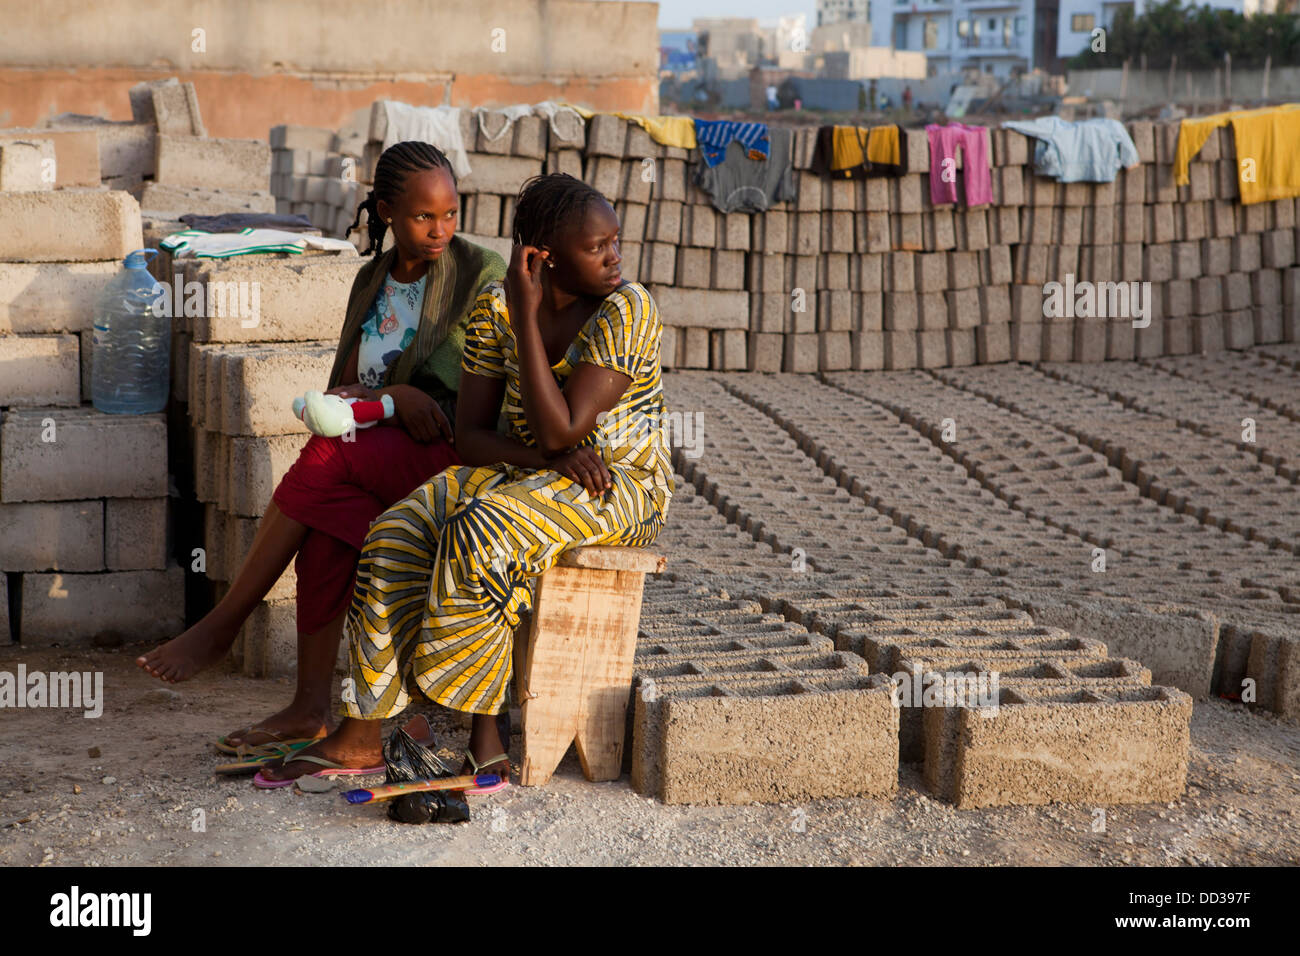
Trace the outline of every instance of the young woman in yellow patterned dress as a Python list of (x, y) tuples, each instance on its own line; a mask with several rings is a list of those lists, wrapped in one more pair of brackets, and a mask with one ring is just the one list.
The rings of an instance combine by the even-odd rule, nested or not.
[[(465, 771), (510, 774), (506, 740), (494, 716), (503, 712), (512, 668), (512, 637), (521, 610), (531, 606), (531, 580), (549, 568), (564, 550), (586, 545), (648, 546), (663, 526), (673, 489), (660, 374), (660, 321), (654, 301), (641, 285), (621, 280), (617, 216), (604, 196), (572, 176), (553, 174), (529, 179), (518, 195), (513, 230), (515, 243), (506, 280), (489, 283), (479, 295), (467, 329), (455, 436), (464, 465), (449, 467), (375, 520), (366, 539), (345, 631), (350, 645), (349, 687), (340, 728), (287, 763), (259, 774), (266, 784), (333, 769), (366, 768), (382, 763), (380, 720), (401, 713), (414, 694), (474, 715)], [(497, 431), (499, 409), (509, 429)]]

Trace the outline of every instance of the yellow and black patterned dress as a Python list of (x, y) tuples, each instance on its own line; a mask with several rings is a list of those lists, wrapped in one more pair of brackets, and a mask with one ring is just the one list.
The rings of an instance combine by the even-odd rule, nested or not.
[[(579, 363), (623, 371), (632, 381), (620, 400), (580, 444), (596, 447), (610, 471), (612, 487), (599, 497), (555, 471), (526, 469), (508, 464), (451, 466), (380, 516), (371, 527), (360, 558), (355, 592), (346, 622), (353, 693), (344, 692), (344, 715), (376, 720), (400, 713), (415, 691), (449, 708), (475, 713), (499, 714), (512, 673), (512, 638), (521, 611), (531, 607), (531, 580), (551, 567), (562, 551), (585, 545), (646, 546), (655, 540), (663, 525), (673, 488), (660, 369), (661, 322), (653, 299), (640, 284), (625, 282), (606, 298), (552, 370), (561, 388)], [(535, 447), (521, 400), (518, 357), (501, 280), (485, 285), (470, 316), (461, 369), (506, 381), (502, 413), (514, 438)]]

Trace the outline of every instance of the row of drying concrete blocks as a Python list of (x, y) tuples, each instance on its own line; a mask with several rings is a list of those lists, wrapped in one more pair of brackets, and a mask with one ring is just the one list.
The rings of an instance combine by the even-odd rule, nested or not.
[[(830, 639), (792, 623), (790, 613), (771, 613), (776, 604), (714, 600), (657, 604), (652, 590), (642, 620), (633, 703), (631, 769), (633, 787), (669, 803), (779, 802), (842, 796), (890, 797), (897, 789), (898, 760), (923, 761), (927, 787), (960, 808), (1062, 802), (1121, 803), (1165, 801), (1178, 797), (1185, 787), (1191, 699), (1174, 688), (1150, 688), (1150, 673), (1134, 662), (1108, 658), (1101, 642), (1072, 639), (1060, 629), (1036, 628), (1026, 615), (1011, 614), (1007, 628), (989, 630), (989, 612), (952, 601), (878, 596), (819, 602), (873, 609), (873, 623), (837, 637), (871, 656), (834, 651)], [(941, 697), (912, 704), (911, 688), (931, 685), (932, 675), (967, 677), (969, 672), (999, 675), (992, 707), (977, 709)], [(899, 677), (910, 678), (906, 698)]]

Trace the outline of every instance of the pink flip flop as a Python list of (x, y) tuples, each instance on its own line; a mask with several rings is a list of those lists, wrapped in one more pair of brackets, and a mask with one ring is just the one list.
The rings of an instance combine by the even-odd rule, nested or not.
[[(286, 760), (290, 763), (300, 761), (319, 764), (325, 769), (309, 774), (303, 774), (298, 776), (309, 776), (321, 778), (337, 776), (355, 776), (384, 774), (387, 768), (383, 765), (370, 768), (346, 768), (326, 758), (308, 754), (294, 754)], [(253, 785), (261, 789), (277, 789), (293, 785), (299, 777), (282, 780), (272, 780), (263, 776), (263, 772), (259, 770), (253, 779)]]
[[(509, 786), (509, 776), (508, 771), (497, 784), (484, 787), (469, 787), (460, 792), (468, 795), (487, 795), (496, 793)], [(476, 775), (488, 773), (484, 768), (503, 760), (509, 761), (508, 755), (503, 753), (489, 759), (480, 764), (474, 759), (471, 751), (465, 750), (466, 757)]]

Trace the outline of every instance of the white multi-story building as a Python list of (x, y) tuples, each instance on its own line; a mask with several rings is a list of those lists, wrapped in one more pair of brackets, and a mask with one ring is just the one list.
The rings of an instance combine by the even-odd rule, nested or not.
[[(1121, 9), (1132, 9), (1135, 15), (1143, 14), (1150, 0), (868, 0), (873, 45), (926, 53), (931, 74), (954, 72), (970, 67), (1002, 77), (1017, 69), (1059, 69), (1060, 61), (1089, 48), (1094, 28), (1109, 28)], [(1276, 10), (1277, 0), (1203, 0), (1208, 6), (1249, 14)]]
[(869, 5), (869, 0), (817, 0), (816, 11), (816, 25), (820, 27), (842, 22), (864, 22), (868, 21)]

